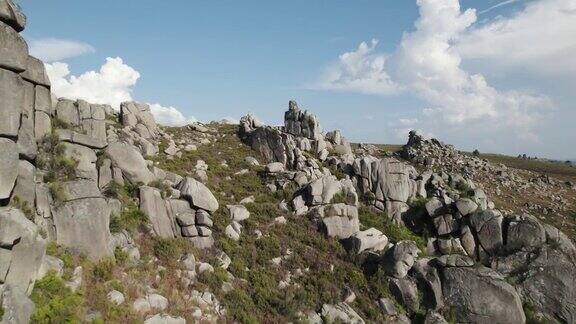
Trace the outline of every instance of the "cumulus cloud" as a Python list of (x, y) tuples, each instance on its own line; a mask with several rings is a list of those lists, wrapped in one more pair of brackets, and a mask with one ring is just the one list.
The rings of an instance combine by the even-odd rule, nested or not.
[(576, 55), (576, 0), (541, 0), (528, 3), (525, 8), (509, 17), (498, 17), (487, 23), (472, 29), (461, 37), (454, 49), (465, 59), (478, 61), (493, 68), (519, 69), (547, 77), (569, 76), (576, 86), (576, 65), (573, 60)]
[[(140, 73), (130, 66), (124, 63), (120, 57), (112, 58), (109, 57), (98, 71), (89, 71), (77, 76), (71, 75), (68, 64), (60, 62), (49, 63), (45, 63), (46, 69), (52, 85), (52, 92), (58, 97), (63, 97), (73, 99), (82, 99), (92, 103), (107, 104), (111, 106), (118, 111), (122, 102), (133, 100), (132, 93), (134, 87), (140, 77)], [(152, 113), (158, 123), (173, 126), (180, 126), (197, 120), (192, 117), (185, 117), (177, 108), (170, 106), (166, 107), (156, 103), (150, 105)]]
[[(428, 105), (420, 113), (425, 117), (418, 120), (399, 119), (398, 130), (421, 128), (439, 133), (447, 128), (482, 132), (513, 129), (517, 137), (531, 140), (535, 138), (532, 128), (544, 109), (551, 106), (550, 98), (518, 90), (502, 90), (491, 85), (483, 74), (469, 72), (463, 66), (463, 60), (469, 58), (472, 52), (488, 57), (489, 50), (503, 45), (503, 49), (495, 49), (494, 58), (510, 55), (527, 55), (534, 47), (527, 37), (522, 40), (515, 40), (510, 46), (504, 46), (510, 36), (496, 37), (498, 27), (505, 26), (519, 34), (529, 19), (544, 19), (546, 15), (542, 13), (537, 14), (532, 12), (548, 11), (541, 8), (528, 8), (510, 19), (500, 18), (493, 22), (478, 27), (476, 9), (461, 10), (459, 0), (417, 0), (420, 15), (415, 24), (415, 30), (405, 33), (395, 52), (390, 55), (376, 53), (376, 40), (369, 45), (362, 43), (356, 51), (341, 55), (337, 66), (329, 66), (327, 73), (336, 77), (329, 78), (324, 89), (390, 95), (401, 89), (422, 99)], [(572, 8), (566, 3), (574, 0), (542, 0), (539, 2), (562, 4), (565, 12), (571, 12)], [(570, 44), (576, 41), (575, 37), (570, 42), (563, 37), (558, 43), (566, 42)], [(531, 32), (542, 25), (532, 23)], [(481, 46), (484, 52), (476, 51), (476, 46)], [(568, 22), (559, 22), (557, 27), (562, 26)], [(517, 53), (525, 50), (526, 54)], [(514, 39), (519, 35), (511, 35)]]
[(40, 59), (45, 62), (51, 62), (58, 61), (95, 52), (94, 46), (81, 42), (70, 40), (54, 38), (42, 38), (40, 39), (33, 39), (28, 42), (30, 47), (30, 54)]
[(133, 87), (140, 77), (140, 73), (131, 67), (125, 64), (122, 59), (118, 57), (114, 58), (109, 57), (99, 71), (89, 71), (77, 76), (71, 75), (68, 64), (60, 62), (46, 64), (46, 69), (52, 85), (52, 92), (59, 97), (64, 97), (74, 99), (82, 99), (94, 103), (107, 104), (118, 110), (121, 102), (132, 100), (131, 92)]
[(185, 117), (179, 110), (172, 106), (166, 107), (159, 104), (149, 104), (151, 111), (155, 118), (156, 122), (157, 122), (163, 125), (172, 126), (181, 126), (189, 124), (198, 121), (193, 117)]
[(450, 125), (468, 122), (489, 121), (491, 126), (516, 127), (526, 129), (530, 127), (538, 116), (538, 108), (548, 105), (546, 98), (515, 91), (501, 91), (490, 85), (482, 74), (472, 74), (461, 68), (462, 58), (453, 45), (476, 20), (475, 9), (469, 9), (462, 12), (458, 0), (439, 1), (433, 0), (418, 0), (420, 18), (415, 22), (416, 30), (404, 35), (396, 57), (398, 64), (396, 74), (401, 83), (405, 85), (429, 104), (428, 111), (434, 112), (432, 117), (441, 119)]
[(387, 59), (386, 55), (378, 54), (373, 53), (379, 41), (373, 39), (369, 44), (363, 41), (355, 51), (345, 53), (340, 56), (338, 62), (329, 67), (324, 74), (311, 88), (327, 90), (347, 91), (351, 91), (369, 94), (390, 94), (399, 91), (398, 85), (391, 81), (390, 77), (386, 71), (386, 63)]

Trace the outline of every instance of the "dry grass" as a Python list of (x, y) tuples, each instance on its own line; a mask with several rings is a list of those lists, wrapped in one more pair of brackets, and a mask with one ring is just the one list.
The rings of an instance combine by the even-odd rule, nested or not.
[(548, 175), (564, 180), (576, 181), (576, 167), (559, 162), (553, 162), (538, 160), (523, 159), (521, 158), (497, 154), (481, 154), (480, 157), (486, 159), (491, 162), (496, 164), (500, 163), (512, 168), (530, 171)]

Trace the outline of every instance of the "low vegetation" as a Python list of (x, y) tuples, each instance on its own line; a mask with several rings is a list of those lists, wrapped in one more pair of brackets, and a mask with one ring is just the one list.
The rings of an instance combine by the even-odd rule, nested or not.
[(45, 182), (49, 183), (53, 182), (73, 180), (75, 178), (78, 161), (72, 159), (66, 156), (66, 145), (59, 141), (58, 136), (53, 133), (44, 136), (44, 137), (40, 142), (38, 148), (38, 154), (36, 161), (38, 167), (46, 171), (44, 178)]
[(83, 315), (83, 311), (82, 306), (83, 302), (83, 298), (80, 293), (76, 293), (66, 286), (64, 281), (53, 272), (49, 272), (46, 276), (36, 282), (30, 298), (35, 303), (36, 307), (31, 319), (32, 323), (77, 323), (82, 321)]

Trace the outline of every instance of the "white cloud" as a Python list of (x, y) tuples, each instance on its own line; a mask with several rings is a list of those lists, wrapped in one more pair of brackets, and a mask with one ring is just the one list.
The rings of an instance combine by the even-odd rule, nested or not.
[(576, 55), (576, 0), (541, 0), (528, 3), (525, 8), (509, 17), (498, 17), (487, 23), (472, 29), (461, 37), (455, 49), (464, 59), (475, 60), (486, 64), (491, 68), (521, 70), (547, 77), (569, 76), (576, 86), (576, 65), (573, 60)]
[(396, 73), (397, 79), (430, 105), (429, 109), (435, 112), (432, 117), (451, 125), (473, 122), (489, 122), (491, 127), (514, 127), (526, 130), (531, 126), (538, 116), (538, 108), (548, 105), (546, 98), (535, 96), (517, 91), (501, 91), (491, 86), (482, 74), (472, 74), (461, 68), (462, 58), (452, 45), (459, 39), (476, 20), (475, 9), (469, 9), (462, 13), (458, 0), (439, 1), (435, 0), (418, 0), (420, 18), (415, 22), (416, 30), (404, 35), (398, 51), (395, 56), (398, 65)]
[(163, 125), (172, 126), (182, 126), (198, 121), (193, 117), (186, 117), (177, 109), (171, 106), (167, 107), (163, 106), (159, 104), (149, 104), (152, 113), (156, 121), (157, 122)]
[(77, 76), (70, 75), (69, 66), (65, 63), (57, 62), (50, 64), (46, 64), (46, 69), (52, 85), (52, 92), (59, 97), (64, 97), (74, 99), (83, 99), (91, 103), (109, 104), (118, 111), (121, 102), (132, 100), (131, 92), (140, 75), (135, 69), (123, 63), (122, 59), (118, 57), (113, 59), (109, 57), (99, 71), (89, 71)]
[(371, 94), (390, 94), (399, 91), (398, 87), (390, 78), (385, 69), (387, 59), (385, 55), (377, 54), (373, 53), (377, 44), (377, 40), (372, 40), (370, 45), (363, 41), (355, 51), (345, 53), (340, 56), (338, 62), (328, 68), (325, 73), (311, 88), (326, 90), (349, 91)]
[[(459, 0), (417, 0), (420, 16), (415, 23), (415, 30), (404, 33), (400, 44), (392, 55), (374, 53), (377, 41), (373, 41), (370, 46), (363, 42), (356, 51), (341, 55), (337, 67), (329, 67), (326, 72), (337, 77), (328, 80), (324, 89), (388, 95), (401, 89), (422, 99), (426, 104), (421, 120), (402, 119), (398, 122), (400, 131), (404, 132), (408, 127), (441, 133), (447, 129), (464, 131), (489, 133), (494, 137), (498, 131), (512, 132), (517, 138), (534, 140), (535, 136), (532, 128), (545, 109), (551, 106), (551, 100), (545, 96), (518, 90), (501, 90), (491, 85), (483, 74), (469, 72), (463, 66), (463, 60), (470, 56), (463, 53), (474, 53), (474, 45), (481, 39), (486, 45), (483, 50), (498, 48), (508, 37), (502, 36), (502, 40), (492, 43), (484, 39), (499, 39), (487, 31), (477, 32), (485, 28), (490, 31), (498, 29), (490, 25), (476, 26), (477, 17), (475, 9), (461, 10)], [(531, 52), (534, 43), (525, 38), (522, 45), (519, 40), (495, 52), (494, 57), (531, 54), (508, 54), (520, 51)], [(499, 18), (497, 25), (519, 25), (511, 29), (519, 32), (524, 23), (505, 22), (506, 18)], [(571, 12), (567, 2), (572, 0), (541, 0), (542, 3), (563, 3), (565, 11)], [(541, 28), (542, 22), (535, 24), (529, 29)], [(562, 37), (563, 41), (569, 43), (576, 42), (576, 35), (571, 42)], [(525, 14), (520, 13), (508, 21), (512, 21)], [(538, 19), (544, 19), (544, 14), (536, 15)], [(458, 45), (466, 41), (468, 46)]]
[(33, 39), (28, 42), (30, 47), (30, 54), (40, 59), (45, 62), (51, 62), (58, 61), (95, 52), (94, 47), (88, 44), (71, 40), (52, 38), (44, 38), (40, 39)]
[[(132, 91), (137, 82), (140, 77), (140, 73), (130, 66), (124, 63), (122, 59), (118, 57), (116, 58), (107, 58), (105, 63), (101, 67), (99, 71), (89, 71), (77, 76), (71, 75), (68, 64), (60, 62), (46, 63), (45, 66), (52, 85), (52, 92), (58, 97), (63, 97), (73, 99), (83, 99), (91, 103), (108, 104), (118, 111), (122, 102), (133, 100)], [(176, 108), (171, 106), (167, 107), (157, 104), (150, 104), (151, 111), (158, 123), (173, 126), (180, 126), (197, 120), (193, 117), (186, 117)]]

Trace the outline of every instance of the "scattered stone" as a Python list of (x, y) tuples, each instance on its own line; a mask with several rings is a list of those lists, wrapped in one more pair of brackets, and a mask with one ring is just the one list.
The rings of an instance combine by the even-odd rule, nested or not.
[(190, 177), (187, 177), (181, 181), (177, 189), (180, 190), (182, 198), (188, 200), (192, 206), (205, 210), (209, 212), (213, 212), (217, 210), (219, 206), (218, 202), (210, 190), (203, 184)]
[(107, 295), (109, 301), (117, 305), (120, 305), (124, 303), (125, 299), (124, 295), (120, 292), (116, 290), (111, 290)]

